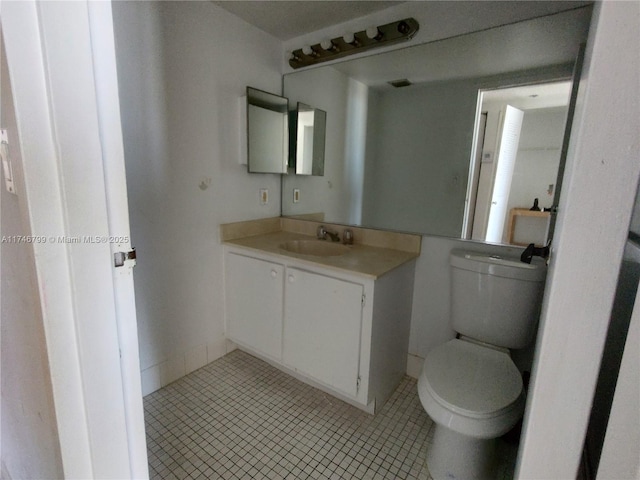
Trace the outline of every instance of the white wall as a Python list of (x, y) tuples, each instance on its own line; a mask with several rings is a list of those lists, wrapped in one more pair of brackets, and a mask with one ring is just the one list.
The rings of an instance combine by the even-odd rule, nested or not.
[(635, 307), (631, 319), (621, 364), (619, 375), (620, 380), (616, 388), (611, 409), (604, 448), (597, 474), (597, 479), (626, 479), (631, 480), (640, 478), (640, 454), (637, 447), (640, 443), (640, 363), (637, 358), (640, 350), (640, 290), (635, 299)]
[[(455, 337), (455, 333), (451, 328), (449, 319), (450, 309), (450, 278), (449, 255), (452, 249), (459, 249), (508, 257), (519, 258), (522, 248), (487, 244), (478, 242), (433, 236), (422, 236), (421, 253), (416, 265), (409, 350), (408, 374), (415, 377), (419, 375), (424, 359), (433, 348)], [(515, 352), (514, 357), (519, 367), (524, 370), (530, 370), (530, 361), (531, 351)]]
[(631, 220), (630, 231), (636, 235), (640, 235), (640, 189), (636, 194), (635, 204), (634, 209)]
[(533, 206), (534, 198), (539, 198), (540, 208), (551, 207), (553, 200), (553, 190), (550, 195), (547, 191), (549, 184), (556, 185), (557, 175), (565, 123), (567, 114), (567, 106), (541, 109), (525, 110), (517, 156), (513, 176), (507, 211), (513, 208), (521, 208)]
[[(38, 292), (33, 249), (31, 243), (13, 243), (3, 241), (0, 250), (2, 277), (1, 332), (1, 410), (2, 478), (62, 478), (63, 472), (53, 396), (42, 315), (40, 297)], [(3, 238), (15, 236), (29, 236), (31, 233), (27, 218), (27, 208), (22, 170), (22, 159), (15, 117), (12, 94), (4, 47), (0, 35), (0, 94), (0, 128), (7, 128), (9, 137), (9, 149), (18, 195), (13, 195), (7, 192), (4, 185), (4, 176), (0, 187), (1, 221), (0, 234)]]
[(476, 81), (467, 80), (414, 86), (380, 92), (376, 103), (380, 113), (375, 141), (373, 162), (365, 167), (371, 172), (367, 179), (371, 181), (365, 189), (363, 224), (404, 231), (425, 232), (457, 238), (461, 234), (478, 88)]
[[(139, 253), (135, 276), (143, 391), (148, 393), (226, 353), (224, 335), (222, 252), (218, 240), (218, 224), (227, 222), (275, 216), (280, 212), (280, 176), (264, 174), (247, 174), (246, 165), (240, 165), (239, 99), (247, 85), (278, 94), (281, 90), (281, 42), (209, 2), (114, 2), (113, 6), (132, 235), (132, 243)], [(269, 188), (269, 205), (259, 205), (259, 188)]]
[[(558, 221), (547, 284), (530, 390), (525, 414), (523, 435), (516, 478), (575, 478), (578, 466), (611, 311), (616, 284), (640, 173), (638, 154), (640, 150), (640, 98), (637, 91), (640, 80), (640, 57), (635, 46), (640, 44), (640, 4), (636, 2), (607, 2), (596, 3), (592, 29), (587, 47), (567, 160), (566, 179), (560, 200)], [(632, 404), (623, 410), (626, 415), (639, 414)], [(637, 455), (637, 448), (631, 453)]]

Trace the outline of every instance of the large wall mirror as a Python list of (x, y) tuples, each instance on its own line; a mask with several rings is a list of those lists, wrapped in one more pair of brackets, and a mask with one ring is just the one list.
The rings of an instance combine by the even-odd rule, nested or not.
[[(500, 243), (527, 243), (514, 239), (509, 217), (514, 209), (530, 211), (536, 199), (540, 214), (524, 215), (517, 219), (523, 225), (541, 219), (544, 234), (545, 211), (553, 199), (573, 68), (581, 43), (586, 42), (592, 7), (582, 7), (565, 12), (443, 40), (287, 74), (283, 81), (284, 94), (290, 101), (308, 104), (327, 112), (324, 177), (289, 175), (282, 179), (282, 215), (346, 224)], [(503, 200), (501, 233), (488, 236), (488, 225), (494, 190), (505, 189), (498, 161), (510, 131), (504, 128), (518, 128), (519, 142), (514, 146), (506, 184), (514, 198)], [(299, 192), (294, 203), (293, 191)], [(525, 86), (521, 91), (510, 88)]]

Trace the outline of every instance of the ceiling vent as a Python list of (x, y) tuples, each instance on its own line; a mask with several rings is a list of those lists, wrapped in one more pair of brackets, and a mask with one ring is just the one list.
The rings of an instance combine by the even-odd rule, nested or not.
[(412, 85), (412, 83), (407, 79), (398, 79), (400, 80), (389, 81), (388, 84), (389, 84), (396, 88), (406, 87)]

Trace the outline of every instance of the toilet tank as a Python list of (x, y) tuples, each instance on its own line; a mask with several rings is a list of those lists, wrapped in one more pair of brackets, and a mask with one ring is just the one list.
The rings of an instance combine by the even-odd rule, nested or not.
[(451, 278), (451, 318), (453, 329), (462, 335), (493, 345), (513, 349), (524, 348), (532, 342), (538, 319), (546, 275), (546, 265), (543, 261), (526, 264), (517, 259), (511, 259), (471, 252), (453, 250), (450, 256)]

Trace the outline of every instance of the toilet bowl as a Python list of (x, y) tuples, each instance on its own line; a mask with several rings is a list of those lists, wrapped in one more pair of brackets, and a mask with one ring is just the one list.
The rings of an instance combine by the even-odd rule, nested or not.
[(450, 256), (451, 276), (451, 324), (461, 336), (435, 348), (427, 355), (418, 383), (419, 398), (425, 410), (435, 423), (435, 432), (427, 453), (427, 466), (434, 480), (461, 480), (494, 478), (494, 454), (496, 439), (514, 427), (524, 413), (525, 397), (521, 373), (512, 361), (508, 348), (522, 348), (530, 344), (537, 319), (546, 270), (546, 264), (530, 265), (493, 256), (454, 250)]
[(458, 479), (491, 478), (494, 470), (493, 451), (496, 438), (506, 433), (518, 422), (524, 411), (525, 397), (520, 373), (507, 352), (462, 339), (454, 339), (434, 349), (428, 356), (418, 382), (418, 393), (423, 406), (436, 425), (432, 446), (428, 451), (427, 463), (431, 476), (435, 479)]

